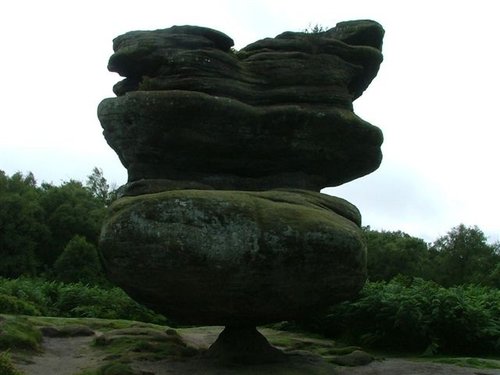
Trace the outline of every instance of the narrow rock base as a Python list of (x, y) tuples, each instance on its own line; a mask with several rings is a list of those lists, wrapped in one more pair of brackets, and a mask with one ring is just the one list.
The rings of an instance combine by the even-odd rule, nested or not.
[(233, 363), (238, 364), (256, 364), (282, 362), (286, 360), (285, 354), (278, 349), (270, 345), (266, 338), (253, 326), (226, 326), (215, 342), (210, 347), (204, 355), (208, 358), (213, 359), (219, 362), (229, 364)]

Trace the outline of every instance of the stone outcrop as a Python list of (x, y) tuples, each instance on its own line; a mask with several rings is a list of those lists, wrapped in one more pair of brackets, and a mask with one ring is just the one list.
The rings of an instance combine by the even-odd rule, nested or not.
[(332, 305), (349, 297), (363, 284), (365, 277), (365, 261), (364, 242), (359, 229), (360, 215), (354, 206), (341, 199), (313, 192), (276, 190), (264, 192), (176, 190), (123, 198), (114, 205), (101, 234), (104, 261), (109, 277), (120, 285), (126, 285), (126, 289), (131, 295), (169, 318), (189, 324), (220, 325), (244, 323), (255, 325), (300, 318), (320, 307)]
[(208, 188), (258, 190), (293, 187), (319, 191), (322, 187), (338, 185), (372, 172), (381, 162), (382, 132), (358, 117), (352, 112), (352, 101), (360, 96), (377, 72), (382, 56), (380, 52), (383, 30), (377, 23), (371, 21), (343, 22), (329, 31), (311, 34), (286, 32), (276, 37), (260, 40), (236, 52), (231, 50), (232, 40), (223, 34), (210, 29), (188, 26), (175, 26), (166, 30), (131, 32), (114, 39), (114, 52), (109, 62), (109, 69), (127, 77), (114, 87), (119, 98), (103, 100), (98, 110), (105, 137), (129, 172), (129, 182), (141, 180), (172, 180), (174, 188), (195, 182)]
[(320, 188), (341, 184), (372, 172), (381, 162), (382, 132), (353, 114), (352, 101), (360, 96), (375, 76), (382, 59), (381, 50), (383, 29), (374, 21), (343, 22), (325, 32), (308, 34), (288, 32), (258, 41), (238, 51), (231, 50), (233, 42), (227, 35), (211, 29), (189, 26), (176, 26), (163, 30), (130, 32), (115, 39), (108, 69), (127, 77), (113, 88), (118, 97), (103, 100), (97, 109), (105, 137), (128, 171), (129, 181), (122, 189), (122, 196), (110, 208), (101, 233), (100, 252), (108, 277), (134, 298), (179, 323), (192, 324), (225, 325), (226, 329), (211, 349), (209, 356), (231, 361), (256, 362), (282, 358), (254, 328), (260, 324), (300, 318), (356, 295), (366, 279), (366, 248), (361, 229), (361, 216), (357, 208), (345, 200), (319, 193)]

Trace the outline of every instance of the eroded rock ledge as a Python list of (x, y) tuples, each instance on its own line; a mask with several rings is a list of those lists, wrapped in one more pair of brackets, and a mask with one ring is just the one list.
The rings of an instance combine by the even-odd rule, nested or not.
[(371, 21), (348, 21), (322, 33), (306, 33), (288, 32), (258, 41), (236, 52), (230, 49), (234, 42), (223, 33), (210, 29), (191, 26), (176, 26), (162, 30), (129, 32), (114, 40), (114, 52), (107, 68), (127, 77), (113, 88), (119, 97), (104, 100), (99, 106), (98, 113), (107, 140), (129, 172), (129, 183), (146, 180), (157, 189), (189, 188), (194, 183), (198, 188), (262, 190), (287, 187), (315, 190), (344, 183), (367, 174), (378, 168), (382, 158), (380, 148), (383, 138), (380, 130), (356, 116), (352, 110), (352, 101), (359, 97), (375, 76), (382, 60), (381, 50), (383, 30), (378, 23)]
[(237, 52), (232, 50), (233, 40), (221, 32), (206, 28), (189, 26), (176, 26), (162, 30), (129, 32), (115, 39), (113, 46), (115, 52), (109, 62), (108, 69), (128, 78), (115, 85), (114, 90), (118, 96), (131, 91), (175, 90), (199, 91), (212, 95), (232, 98), (251, 105), (314, 104), (334, 105), (351, 109), (352, 101), (361, 95), (377, 73), (382, 59), (381, 51), (383, 32), (382, 26), (372, 21), (351, 21), (341, 23), (327, 31), (318, 33), (286, 32), (274, 38), (267, 38), (251, 44)]

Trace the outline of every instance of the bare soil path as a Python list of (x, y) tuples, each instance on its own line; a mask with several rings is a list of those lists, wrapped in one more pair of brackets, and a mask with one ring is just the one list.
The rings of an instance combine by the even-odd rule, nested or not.
[(43, 352), (31, 358), (31, 363), (17, 365), (18, 368), (28, 375), (73, 375), (85, 369), (98, 367), (102, 360), (102, 355), (91, 348), (93, 338), (91, 335), (85, 337), (51, 338), (45, 337), (42, 346)]

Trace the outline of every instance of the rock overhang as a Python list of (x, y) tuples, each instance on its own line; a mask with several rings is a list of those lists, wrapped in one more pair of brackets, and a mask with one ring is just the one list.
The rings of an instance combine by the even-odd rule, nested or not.
[(359, 97), (377, 73), (382, 59), (381, 51), (383, 28), (373, 20), (341, 22), (336, 27), (321, 33), (283, 33), (274, 38), (262, 39), (238, 51), (231, 50), (233, 40), (217, 30), (193, 26), (175, 26), (164, 30), (128, 32), (114, 40), (114, 53), (109, 62), (109, 69), (127, 77), (114, 87), (118, 97), (104, 100), (99, 107), (98, 114), (107, 140), (129, 172), (129, 183), (144, 180), (159, 180), (192, 181), (216, 189), (237, 189), (260, 190), (289, 187), (316, 190), (329, 186), (336, 186), (365, 175), (377, 169), (382, 159), (381, 146), (383, 140), (382, 131), (353, 114), (352, 101)]

